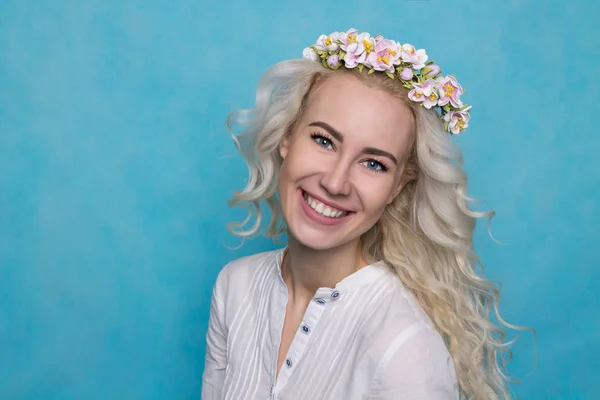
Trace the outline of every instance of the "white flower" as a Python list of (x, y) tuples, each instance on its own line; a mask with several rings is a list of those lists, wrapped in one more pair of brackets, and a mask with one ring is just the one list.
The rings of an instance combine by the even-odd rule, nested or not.
[(312, 47), (308, 47), (303, 50), (303, 57), (309, 59), (313, 61), (319, 61), (320, 57)]
[(424, 49), (415, 50), (414, 46), (410, 44), (403, 44), (402, 47), (401, 57), (404, 62), (408, 62), (412, 63), (415, 69), (420, 69), (424, 67), (428, 59), (428, 57)]
[(320, 50), (335, 51), (339, 49), (339, 44), (336, 42), (339, 37), (339, 32), (335, 32), (330, 35), (320, 35), (314, 47)]

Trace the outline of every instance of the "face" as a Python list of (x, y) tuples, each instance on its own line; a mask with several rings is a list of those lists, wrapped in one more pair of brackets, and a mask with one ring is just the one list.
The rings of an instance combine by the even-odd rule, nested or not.
[(290, 240), (294, 240), (312, 249), (325, 250), (355, 242), (379, 220), (385, 208), (401, 190), (403, 183), (402, 175), (404, 166), (413, 144), (413, 117), (408, 107), (400, 100), (381, 90), (368, 87), (352, 75), (341, 74), (329, 78), (309, 97), (305, 111), (288, 136), (280, 144), (280, 153), (283, 159), (278, 185), (281, 206), (289, 231)]

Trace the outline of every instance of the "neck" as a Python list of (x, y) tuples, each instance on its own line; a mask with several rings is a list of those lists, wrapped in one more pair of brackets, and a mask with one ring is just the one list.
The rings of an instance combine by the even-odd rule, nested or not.
[(306, 247), (289, 235), (288, 246), (282, 267), (282, 276), (287, 286), (292, 301), (302, 303), (308, 303), (318, 289), (324, 287), (333, 288), (339, 282), (367, 264), (362, 255), (358, 239), (339, 247), (325, 250), (317, 250)]

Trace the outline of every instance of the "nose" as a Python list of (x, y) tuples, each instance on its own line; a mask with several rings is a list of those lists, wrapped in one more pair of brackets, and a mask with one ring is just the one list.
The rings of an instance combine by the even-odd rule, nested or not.
[(323, 174), (319, 184), (332, 196), (340, 196), (349, 195), (351, 190), (350, 175), (350, 166), (340, 160), (338, 162), (330, 166), (330, 169)]

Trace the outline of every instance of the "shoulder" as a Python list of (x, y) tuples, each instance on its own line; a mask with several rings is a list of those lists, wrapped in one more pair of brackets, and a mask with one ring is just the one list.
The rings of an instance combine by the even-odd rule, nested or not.
[(371, 362), (375, 371), (372, 387), (372, 392), (393, 394), (400, 397), (413, 395), (417, 398), (440, 399), (456, 398), (457, 382), (453, 361), (444, 341), (425, 312), (406, 288), (399, 284), (390, 297), (372, 339)]
[(418, 325), (414, 325), (396, 335), (380, 358), (376, 368), (371, 387), (371, 393), (393, 395), (388, 398), (403, 398), (452, 399), (458, 399), (458, 383), (452, 359), (441, 337), (434, 331)]
[(371, 316), (368, 335), (372, 338), (372, 342), (380, 352), (385, 351), (386, 347), (393, 341), (396, 336), (402, 335), (406, 337), (411, 336), (418, 332), (426, 332), (430, 333), (427, 337), (431, 340), (437, 340), (442, 338), (436, 332), (434, 324), (413, 295), (400, 281), (394, 274), (390, 273), (386, 277), (385, 287), (379, 286), (370, 290), (369, 297), (379, 297), (375, 311)]
[(223, 292), (228, 292), (233, 285), (236, 289), (242, 286), (246, 286), (260, 274), (260, 272), (264, 272), (276, 269), (282, 250), (277, 248), (277, 250), (267, 251), (245, 256), (232, 260), (223, 267), (219, 273), (215, 285), (217, 289)]

